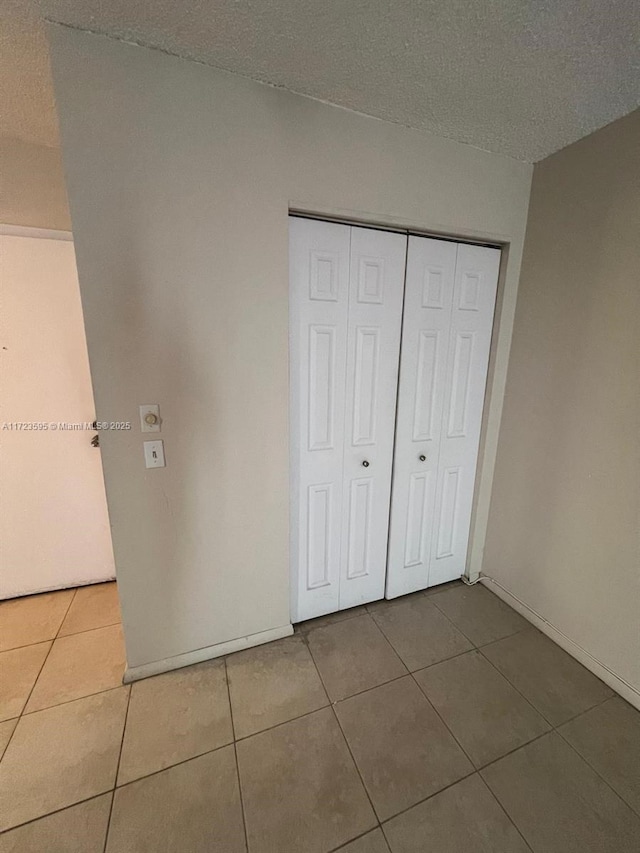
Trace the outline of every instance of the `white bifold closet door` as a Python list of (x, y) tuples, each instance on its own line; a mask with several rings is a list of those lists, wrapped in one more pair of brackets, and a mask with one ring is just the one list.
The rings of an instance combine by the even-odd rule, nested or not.
[(407, 235), (293, 217), (290, 222), (291, 483), (292, 620), (299, 621), (384, 597), (398, 369)]
[(411, 236), (408, 247), (390, 526), (386, 597), (391, 598), (461, 577), (465, 571), (480, 434), (500, 258), (498, 249)]

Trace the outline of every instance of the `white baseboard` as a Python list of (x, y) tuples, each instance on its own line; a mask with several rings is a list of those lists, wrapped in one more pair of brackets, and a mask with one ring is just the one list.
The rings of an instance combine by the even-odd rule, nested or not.
[(293, 626), (290, 624), (283, 626), (192, 651), (168, 658), (133, 667), (127, 667), (123, 679), (125, 684), (187, 666), (226, 655), (244, 649), (256, 646), (291, 635), (293, 631)]
[(564, 634), (540, 615), (493, 579), (482, 575), (479, 580), (504, 601), (594, 674), (632, 705), (640, 711), (640, 691), (619, 676), (575, 642)]
[(72, 232), (68, 231), (46, 229), (28, 226), (20, 226), (0, 223), (0, 235), (7, 236), (12, 236), (27, 237), (41, 239), (52, 239), (66, 241), (73, 241), (73, 237)]

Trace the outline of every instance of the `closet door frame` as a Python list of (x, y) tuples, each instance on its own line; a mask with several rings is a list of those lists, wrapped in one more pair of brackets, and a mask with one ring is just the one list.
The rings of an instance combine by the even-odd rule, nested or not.
[[(486, 533), (500, 421), (504, 400), (509, 351), (512, 339), (520, 262), (520, 256), (510, 257), (511, 242), (506, 234), (476, 230), (465, 233), (464, 229), (447, 232), (439, 231), (421, 222), (398, 218), (372, 220), (368, 217), (345, 217), (343, 210), (310, 208), (298, 204), (290, 206), (287, 218), (287, 236), (291, 217), (390, 232), (410, 236), (426, 237), (445, 242), (462, 243), (499, 249), (501, 255), (482, 414), (479, 448), (476, 468), (466, 565), (464, 576), (472, 583), (479, 579)], [(296, 571), (295, 547), (296, 533), (291, 528), (289, 568), (291, 595), (291, 622), (299, 621), (295, 616), (297, 591), (295, 587)], [(297, 437), (295, 431), (296, 413), (290, 410), (290, 472), (294, 467), (295, 448)], [(290, 318), (289, 330), (290, 350), (289, 372), (291, 378), (295, 369), (292, 342), (296, 327), (291, 315), (291, 296), (289, 290)], [(290, 512), (292, 527), (296, 496), (291, 477)]]

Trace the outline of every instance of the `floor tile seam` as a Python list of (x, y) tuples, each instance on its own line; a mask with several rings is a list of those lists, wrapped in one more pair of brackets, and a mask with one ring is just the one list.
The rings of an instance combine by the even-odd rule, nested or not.
[(332, 705), (374, 689), (384, 684), (394, 682), (411, 674), (410, 672), (386, 636), (383, 633), (383, 638), (391, 648), (393, 652), (400, 661), (405, 670), (402, 674), (372, 686), (340, 698), (334, 700), (330, 694), (323, 678), (321, 674), (319, 666), (316, 660), (312, 649), (306, 638), (304, 640), (310, 654), (319, 677), (328, 699), (329, 704)]
[(223, 662), (227, 695), (230, 716), (232, 735), (234, 744), (238, 739), (236, 736), (235, 721), (234, 722), (233, 704), (231, 698), (231, 691), (227, 661), (226, 657), (224, 657)]
[(555, 730), (555, 727), (551, 720), (549, 720), (541, 710), (537, 708), (534, 704), (507, 675), (506, 673), (502, 672), (498, 666), (483, 652), (482, 648), (478, 648), (478, 652), (482, 655), (483, 659), (487, 661), (492, 667), (518, 694), (546, 723), (549, 726), (549, 730)]
[[(479, 765), (473, 760), (446, 721), (431, 701), (425, 691), (415, 678), (414, 679), (418, 687), (441, 720), (465, 754), (477, 773), (485, 769), (485, 768), (540, 738), (555, 730), (551, 727), (509, 750), (488, 762)], [(416, 676), (417, 672), (411, 674)], [(547, 722), (544, 717), (542, 719)]]
[[(380, 626), (373, 615), (371, 617), (379, 631), (383, 634), (385, 639), (402, 662), (409, 673), (418, 672), (418, 670), (413, 670), (409, 668), (400, 655), (400, 653), (393, 644), (389, 638), (385, 633), (381, 624)], [(458, 652), (462, 655), (472, 651), (476, 648), (469, 638), (458, 629), (445, 615), (445, 617), (453, 626), (465, 639), (469, 643), (471, 643), (472, 648), (463, 650), (465, 652)], [(421, 666), (420, 669), (427, 669), (427, 666)], [(452, 657), (458, 657), (457, 653), (456, 655), (452, 655)], [(428, 666), (433, 666), (436, 664), (428, 664)], [(449, 660), (449, 658), (443, 658), (443, 660)], [(436, 663), (442, 663), (442, 661), (436, 661)]]
[[(19, 724), (20, 720), (25, 714), (26, 709), (40, 677), (53, 648), (57, 635), (68, 613), (77, 592), (77, 588), (73, 590), (73, 594), (70, 598), (69, 603), (61, 619), (56, 635), (51, 640), (41, 641), (50, 643), (49, 648), (34, 680), (18, 717), (18, 722), (14, 728), (4, 751), (3, 758), (6, 753)], [(17, 648), (26, 648), (30, 645), (38, 645), (38, 643), (33, 643)]]
[(385, 839), (388, 841), (386, 834), (384, 830), (385, 825), (415, 808), (427, 802), (442, 793), (454, 787), (464, 781), (476, 775), (480, 775), (475, 768), (473, 770), (456, 779), (456, 780), (440, 788), (427, 796), (404, 808), (380, 822), (380, 827), (385, 835)]
[(477, 769), (475, 764), (459, 740), (438, 710), (429, 699), (426, 693), (412, 673), (411, 674), (413, 680), (421, 694), (425, 700), (440, 720), (446, 729), (450, 734), (469, 762), (476, 772)]
[[(504, 758), (551, 734), (558, 734), (566, 745), (570, 747), (576, 756), (580, 759), (587, 765), (615, 796), (617, 800), (623, 803), (629, 810), (633, 816), (637, 818), (640, 826), (640, 813), (633, 808), (590, 763), (585, 757), (581, 755), (563, 735), (559, 730), (554, 728), (553, 730), (545, 733), (535, 738), (527, 744), (523, 745), (479, 769), (479, 773), (482, 779), (521, 835), (522, 833), (517, 825), (515, 818), (511, 817), (505, 805), (503, 805), (498, 795), (493, 789), (487, 780), (482, 776), (482, 772)], [(526, 843), (526, 838), (523, 837)]]
[(624, 803), (639, 820), (639, 830), (640, 828), (640, 811), (633, 807), (613, 786), (591, 762), (588, 758), (581, 753), (566, 737), (559, 728), (554, 730), (572, 750), (605, 784), (619, 800)]
[(238, 738), (236, 737), (236, 733), (233, 709), (233, 703), (231, 697), (231, 689), (227, 657), (225, 656), (223, 660), (225, 679), (229, 709), (233, 742), (234, 757), (239, 799), (240, 803), (245, 845), (245, 851), (249, 851), (248, 834), (243, 792), (240, 774), (237, 747)]
[(510, 639), (528, 630), (533, 627), (529, 622), (522, 627), (513, 632), (506, 635), (497, 639), (490, 640), (479, 644), (475, 644), (475, 647), (479, 650), (490, 645), (506, 640)]
[(411, 669), (409, 674), (416, 675), (432, 668), (478, 651), (479, 651), (476, 647), (468, 649), (443, 658), (439, 660), (416, 669)]
[(103, 853), (106, 853), (110, 831), (118, 779), (128, 718), (131, 701), (132, 688), (130, 687), (127, 694), (127, 701), (121, 735), (119, 752), (115, 770), (112, 796), (107, 824), (103, 849)]
[(16, 717), (12, 717), (5, 720), (1, 721), (0, 725), (10, 722), (15, 721), (15, 724), (7, 742), (4, 747), (3, 751), (0, 755), (0, 765), (2, 761), (11, 741), (21, 717), (21, 714)]
[(515, 753), (530, 746), (534, 743), (544, 738), (554, 734), (554, 730), (550, 729), (537, 735), (525, 743), (513, 748), (502, 755), (488, 762), (479, 768), (477, 772), (481, 774), (485, 771), (504, 759), (511, 756)]
[(431, 794), (427, 797), (386, 819), (381, 824), (381, 828), (389, 849), (392, 849), (391, 843), (385, 829), (387, 825), (392, 821), (434, 798), (461, 783), (476, 776), (488, 791), (491, 796), (495, 801), (500, 809), (506, 816), (509, 822), (514, 828), (523, 841), (527, 850), (533, 852), (530, 846), (512, 817), (508, 813), (491, 788), (481, 775), (479, 770), (475, 770), (465, 776)]
[(473, 649), (477, 649), (478, 647), (476, 643), (454, 622), (452, 618), (439, 607), (436, 602), (437, 594), (428, 597), (428, 600), (432, 602), (438, 611), (450, 624), (458, 632), (472, 645)]
[(31, 687), (23, 705), (18, 718), (18, 722), (15, 727), (5, 749), (4, 755), (5, 755), (21, 719), (33, 712), (26, 712), (29, 702), (53, 648), (55, 640), (52, 640), (49, 647)]
[(377, 622), (373, 615), (369, 614), (371, 620), (402, 665), (405, 668), (406, 672), (405, 674), (412, 674), (409, 668), (404, 661), (381, 626)]
[(0, 655), (10, 652), (32, 647), (32, 646), (41, 645), (45, 643), (53, 643), (58, 636), (52, 636), (52, 637), (41, 639), (37, 641), (16, 646), (4, 649), (0, 649)]
[(554, 730), (557, 730), (566, 725), (575, 721), (581, 717), (589, 713), (616, 698), (623, 698), (616, 694), (609, 696), (597, 702), (593, 705), (581, 711), (569, 718), (553, 726)]
[(108, 788), (103, 791), (92, 795), (50, 811), (44, 813), (21, 823), (13, 825), (4, 830), (0, 831), (0, 838), (14, 830), (19, 829), (70, 809), (107, 795), (113, 795), (114, 788)]
[(376, 827), (367, 830), (352, 838), (345, 842), (341, 842), (341, 843), (338, 847), (334, 847), (326, 853), (340, 853), (340, 851), (344, 851), (351, 844), (364, 838), (369, 834), (376, 831), (378, 829), (382, 830), (382, 825), (379, 823)]
[(58, 636), (63, 624), (69, 613), (72, 605), (75, 600), (78, 591), (78, 587), (73, 589), (73, 593), (70, 599), (69, 603), (61, 620), (58, 626), (54, 639), (54, 642)]
[(358, 764), (341, 724), (337, 713), (334, 706), (331, 706), (331, 710), (349, 754), (372, 811), (372, 813), (376, 821), (376, 827), (372, 827), (366, 831), (371, 831), (377, 827), (381, 826), (381, 821), (361, 772)]
[[(482, 643), (477, 643), (462, 630), (456, 623), (437, 603), (438, 596), (448, 592), (444, 590), (440, 593), (434, 593), (429, 597), (442, 615), (449, 620), (454, 627), (478, 650), (482, 647), (508, 639), (534, 626), (512, 608), (504, 602), (501, 602), (515, 614), (524, 620), (525, 624), (516, 630), (500, 638)], [(469, 586), (475, 586), (475, 584), (469, 584)]]
[(84, 634), (117, 626), (122, 626), (122, 621), (121, 619), (115, 622), (89, 628), (85, 628), (78, 631), (74, 631), (63, 634), (58, 633), (55, 638), (56, 641), (72, 637), (75, 637)]
[(143, 774), (120, 784), (117, 783), (117, 776), (114, 790), (117, 791), (124, 789), (141, 781), (153, 777), (194, 760), (198, 759), (234, 745), (236, 742), (230, 740), (215, 747), (198, 752), (186, 758), (181, 759), (158, 769)]
[(515, 819), (510, 815), (505, 807), (491, 788), (486, 780), (482, 776), (478, 770), (479, 779), (495, 802), (506, 817), (509, 822), (514, 828), (522, 840), (527, 850), (533, 853), (533, 849), (527, 840), (523, 832), (517, 824)]
[(309, 651), (318, 675), (326, 694), (329, 698), (331, 703), (330, 706), (333, 717), (337, 724), (339, 730), (345, 743), (355, 769), (368, 801), (373, 814), (377, 822), (377, 826), (380, 826), (378, 815), (363, 779), (359, 768), (340, 723), (334, 704), (331, 700), (325, 683), (316, 660), (310, 647)]
[(312, 715), (313, 714), (331, 707), (333, 703), (329, 699), (326, 704), (314, 709), (292, 717), (269, 726), (257, 730), (246, 735), (236, 736), (234, 742), (237, 743), (241, 743), (266, 732), (272, 731), (295, 721), (303, 719)]
[(245, 846), (245, 850), (248, 853), (249, 849), (248, 833), (242, 783), (240, 773), (237, 749), (237, 742), (234, 741), (233, 745), (236, 776), (238, 787), (238, 793), (240, 804), (242, 821)]
[[(120, 683), (119, 684), (69, 699), (29, 711), (23, 711), (20, 717), (29, 717), (40, 712), (47, 711), (78, 701), (122, 688), (130, 688), (131, 685), (127, 685)], [(25, 703), (25, 709), (27, 706)]]
[[(58, 639), (63, 639), (68, 636), (70, 637), (77, 636), (82, 633), (90, 633), (93, 631), (102, 630), (102, 628), (95, 628), (82, 632), (78, 632), (77, 634), (65, 635), (61, 637), (56, 636), (53, 640), (41, 642), (50, 642), (51, 644), (43, 663), (34, 682), (20, 714), (20, 716), (27, 716), (31, 714), (36, 713), (41, 710), (46, 710), (75, 700), (73, 699), (55, 703), (28, 712), (26, 709), (40, 677)], [(105, 692), (111, 689), (117, 689), (114, 687), (111, 687), (100, 690), (75, 698), (83, 698)], [(103, 626), (103, 628), (113, 627), (122, 623), (114, 623), (114, 625), (107, 626)], [(29, 648), (28, 647), (20, 647), (22, 648)]]
[[(486, 646), (477, 648), (477, 650), (483, 657), (516, 691), (537, 713), (550, 727), (553, 731), (562, 726), (593, 710), (606, 702), (620, 696), (614, 690), (610, 695), (557, 724), (548, 719), (541, 710), (537, 708), (534, 704), (505, 673), (501, 671), (497, 665), (485, 654), (483, 650)], [(576, 663), (582, 666), (577, 660)]]
[(373, 691), (379, 688), (406, 678), (412, 673), (405, 673), (392, 679), (385, 681), (344, 697), (337, 700), (333, 700), (327, 696), (326, 704), (290, 718), (242, 736), (236, 736), (235, 742), (240, 743), (265, 732), (274, 730), (290, 723), (307, 717), (322, 710), (336, 706), (357, 697)]

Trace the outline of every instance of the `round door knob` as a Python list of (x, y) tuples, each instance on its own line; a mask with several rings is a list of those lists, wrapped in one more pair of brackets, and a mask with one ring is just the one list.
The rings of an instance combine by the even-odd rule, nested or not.
[(363, 467), (369, 467), (369, 461), (365, 460), (362, 463)]
[(419, 457), (419, 459), (421, 462), (425, 462), (426, 460), (426, 456), (423, 454), (422, 453)]

